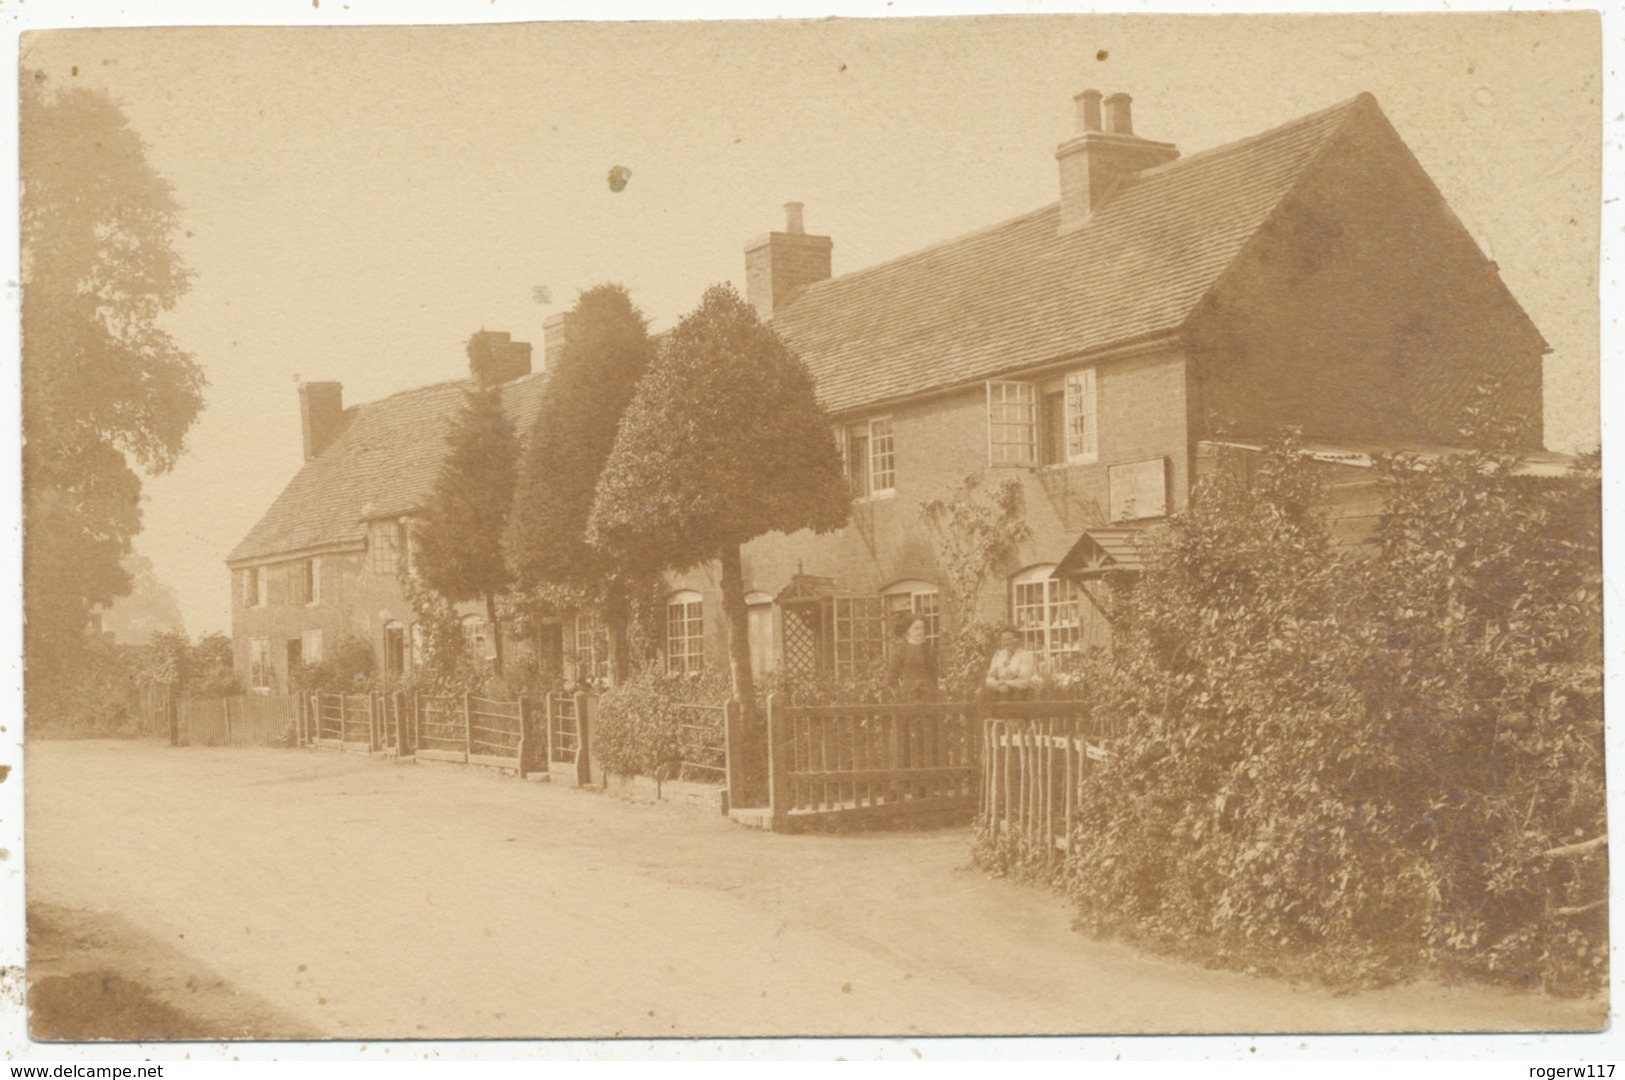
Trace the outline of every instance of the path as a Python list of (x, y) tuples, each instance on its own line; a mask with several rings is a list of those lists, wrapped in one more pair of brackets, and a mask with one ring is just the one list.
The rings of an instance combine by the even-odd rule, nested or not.
[(968, 866), (968, 831), (791, 837), (757, 832), (686, 807), (630, 805), (602, 795), (457, 766), (403, 765), (333, 752), (165, 747), (135, 741), (32, 742), (27, 749), (27, 861), (30, 904), (106, 912), (176, 949), (299, 1027), (341, 1039), (859, 1034), (1017, 1034), (1166, 1031), (1575, 1029), (1596, 1026), (1598, 1005), (1488, 989), (1414, 986), (1344, 997), (1167, 961), (1075, 934), (1059, 896), (986, 877)]

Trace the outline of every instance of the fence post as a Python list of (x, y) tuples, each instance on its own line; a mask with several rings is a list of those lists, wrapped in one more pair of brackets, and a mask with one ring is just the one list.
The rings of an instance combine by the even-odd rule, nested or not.
[(550, 772), (554, 758), (553, 745), (553, 731), (554, 725), (553, 714), (555, 693), (548, 691), (544, 696), (544, 714), (543, 718), (545, 727), (543, 743), (543, 747), (547, 767)]
[(791, 754), (793, 733), (790, 718), (786, 715), (780, 693), (769, 694), (767, 714), (768, 780), (771, 832), (787, 831), (789, 811), (791, 807), (790, 776), (792, 765)]
[(724, 707), (725, 761), (728, 807), (732, 809), (742, 806), (745, 802), (744, 751), (744, 740), (742, 708), (738, 699), (729, 698)]
[(226, 746), (232, 745), (232, 736), (229, 703), (229, 699), (222, 697), (221, 700), (224, 731), (224, 742)]
[(473, 741), (470, 700), (470, 694), (466, 691), (462, 694), (463, 708), (463, 714), (465, 730), (465, 763), (473, 756)]
[(531, 741), (530, 707), (525, 695), (521, 694), (518, 699), (518, 727), (519, 733), (516, 757), (516, 769), (518, 778), (522, 780), (527, 777), (527, 756), (529, 752)]
[(171, 686), (165, 683), (164, 702), (166, 720), (169, 730), (170, 746), (180, 746), (179, 704)]
[(412, 722), (411, 741), (412, 755), (415, 761), (416, 748), (420, 742), (421, 706), (419, 693), (415, 688), (412, 694), (412, 711), (411, 718)]
[(578, 786), (589, 786), (592, 778), (589, 729), (589, 698), (585, 692), (577, 691), (575, 696), (577, 737), (576, 778)]

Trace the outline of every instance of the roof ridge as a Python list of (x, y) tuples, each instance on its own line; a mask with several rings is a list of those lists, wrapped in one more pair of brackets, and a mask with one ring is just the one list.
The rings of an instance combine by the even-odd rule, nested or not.
[[(1368, 91), (1363, 91), (1355, 96), (1286, 121), (1262, 132), (1200, 150), (1135, 174), (1130, 182), (1134, 185), (1147, 178), (1174, 172), (1195, 162), (1207, 161), (1224, 154), (1241, 151), (1293, 129), (1301, 127), (1341, 111), (1349, 111), (1366, 102), (1376, 106), (1376, 98)], [(786, 309), (786, 313), (792, 313), (803, 298), (822, 292), (837, 283), (844, 283), (918, 259), (927, 257), (943, 248), (955, 246), (1057, 210), (1059, 200), (1043, 206), (958, 235), (940, 240), (897, 256), (810, 284)]]
[(1294, 118), (1262, 132), (1200, 150), (1135, 174), (1133, 178), (1135, 183), (1147, 177), (1163, 175), (1195, 162), (1205, 161), (1224, 154), (1241, 151), (1294, 129), (1305, 126), (1339, 112), (1350, 111), (1365, 102), (1376, 105), (1376, 98), (1368, 91), (1363, 91), (1357, 95), (1318, 110)]
[[(409, 387), (394, 391), (382, 397), (356, 403), (346, 408), (347, 412), (352, 410), (359, 411), (383, 404), (399, 398), (451, 387), (461, 387), (476, 382), (472, 377), (467, 376), (459, 378), (446, 380)], [(515, 386), (541, 377), (546, 374), (545, 370), (533, 371), (525, 375), (496, 385), (499, 389)]]
[(872, 264), (810, 284), (785, 311), (793, 311), (802, 297), (821, 291), (832, 284), (849, 282), (857, 278), (927, 256), (943, 248), (959, 245), (985, 234), (992, 233), (1057, 210), (1060, 202), (1056, 201), (1043, 206), (955, 236), (943, 239), (876, 263)]

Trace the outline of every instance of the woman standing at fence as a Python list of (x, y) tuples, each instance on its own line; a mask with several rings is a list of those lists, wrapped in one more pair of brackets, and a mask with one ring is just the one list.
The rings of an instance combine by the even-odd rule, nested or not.
[(900, 701), (923, 701), (935, 699), (937, 691), (938, 671), (935, 651), (926, 636), (927, 628), (924, 619), (906, 613), (898, 622), (900, 640), (894, 646), (889, 664), (889, 682), (897, 690)]
[(1020, 635), (1012, 628), (1006, 627), (999, 634), (999, 649), (992, 657), (985, 681), (984, 696), (992, 700), (1006, 701), (1027, 699), (1040, 683), (1035, 655), (1021, 646)]

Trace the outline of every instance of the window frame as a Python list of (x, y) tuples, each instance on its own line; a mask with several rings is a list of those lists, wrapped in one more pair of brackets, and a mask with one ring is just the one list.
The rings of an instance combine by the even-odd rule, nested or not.
[(482, 614), (472, 613), (459, 618), (459, 623), (464, 653), (478, 663), (484, 664), (486, 658), (486, 647), (489, 643), (487, 620)]
[(301, 663), (307, 665), (321, 662), (324, 656), (323, 645), (323, 633), (321, 627), (302, 630), (300, 635), (301, 647)]
[(669, 595), (665, 604), (666, 619), (664, 636), (665, 670), (668, 675), (696, 676), (704, 672), (704, 603), (702, 594), (693, 590), (683, 590)]
[[(1059, 376), (1034, 380), (992, 379), (985, 381), (988, 466), (999, 468), (1042, 468), (1096, 463), (1099, 459), (1099, 383), (1097, 369), (1094, 365), (1074, 369)], [(1045, 402), (1058, 391), (1061, 396), (1060, 433), (1049, 431)], [(1050, 460), (1052, 440), (1059, 444), (1058, 460)]]
[[(891, 499), (896, 495), (896, 437), (894, 420), (891, 414), (853, 422), (842, 427), (839, 434), (843, 469), (853, 501)], [(859, 439), (863, 442), (862, 461), (858, 461), (854, 446)], [(877, 445), (883, 442), (884, 450), (878, 450)]]
[(611, 672), (608, 630), (597, 611), (591, 608), (577, 611), (574, 621), (574, 643), (573, 654), (577, 681), (595, 683), (608, 680)]
[(239, 601), (244, 608), (261, 608), (266, 607), (267, 591), (265, 567), (256, 565), (242, 568), (241, 588), (239, 594)]
[[(1045, 659), (1079, 655), (1082, 650), (1082, 604), (1084, 599), (1077, 584), (1069, 579), (1054, 579), (1055, 564), (1040, 564), (1020, 570), (1009, 579), (1008, 605), (1010, 624), (1016, 631), (1024, 648)], [(1028, 620), (1024, 614), (1037, 610), (1042, 618), (1037, 621)], [(1030, 591), (1024, 595), (1023, 590), (1037, 590), (1036, 604)]]
[(266, 694), (271, 692), (273, 671), (270, 648), (270, 639), (266, 637), (249, 638), (249, 687), (252, 692)]
[[(399, 519), (380, 519), (371, 520), (368, 524), (367, 549), (368, 572), (375, 575), (393, 575), (399, 571), (402, 546), (401, 542), (402, 524)], [(379, 565), (387, 558), (384, 553), (387, 547), (380, 542), (385, 536), (389, 537), (387, 567)]]
[(295, 561), (291, 566), (290, 583), (293, 602), (296, 606), (316, 606), (320, 600), (320, 578), (318, 557), (314, 556)]

